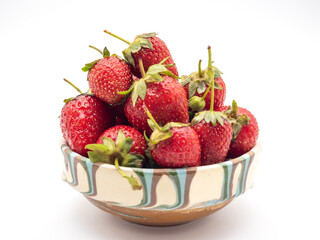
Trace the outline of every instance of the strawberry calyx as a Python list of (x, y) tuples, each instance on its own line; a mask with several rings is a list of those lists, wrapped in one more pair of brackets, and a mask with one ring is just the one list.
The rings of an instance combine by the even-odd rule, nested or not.
[(132, 58), (132, 53), (135, 53), (141, 50), (141, 48), (144, 48), (153, 49), (153, 45), (149, 39), (147, 38), (150, 38), (156, 35), (156, 33), (152, 32), (153, 33), (149, 33), (136, 36), (135, 40), (131, 43), (130, 43), (129, 47), (122, 51), (124, 57), (128, 62), (130, 64), (135, 67), (135, 63), (133, 57)]
[(120, 174), (127, 179), (130, 184), (134, 190), (141, 189), (141, 185), (138, 182), (133, 176), (129, 177), (121, 170), (119, 166), (132, 167), (141, 168), (144, 158), (144, 157), (138, 154), (129, 153), (132, 147), (133, 141), (131, 137), (126, 137), (124, 133), (120, 129), (117, 136), (115, 143), (111, 138), (106, 137), (102, 137), (103, 144), (89, 144), (84, 147), (89, 150), (88, 153), (89, 158), (93, 163), (100, 162), (115, 165)]
[(139, 64), (142, 75), (142, 78), (136, 81), (134, 81), (130, 88), (126, 91), (120, 92), (118, 92), (118, 94), (125, 95), (127, 95), (131, 93), (131, 97), (133, 104), (134, 107), (139, 96), (142, 100), (144, 100), (147, 92), (147, 83), (156, 82), (160, 82), (164, 80), (162, 76), (163, 75), (169, 76), (175, 78), (175, 79), (179, 79), (179, 77), (175, 75), (170, 71), (166, 68), (173, 66), (174, 64), (165, 65), (164, 62), (169, 58), (164, 58), (160, 63), (150, 66), (147, 72), (144, 71), (144, 69), (143, 64), (141, 59), (139, 59)]
[(149, 39), (150, 38), (158, 34), (154, 32), (150, 33), (147, 33), (136, 36), (135, 40), (132, 42), (130, 42), (110, 32), (111, 31), (104, 30), (104, 32), (128, 44), (130, 46), (124, 50), (122, 52), (124, 57), (127, 61), (130, 64), (135, 67), (135, 63), (133, 57), (132, 58), (132, 53), (136, 53), (136, 52), (140, 51), (141, 48), (146, 48), (153, 49), (153, 45)]
[[(192, 73), (188, 76), (184, 77), (184, 78), (181, 84), (184, 86), (188, 84), (188, 90), (189, 94), (188, 99), (192, 98), (195, 94), (196, 92), (199, 94), (205, 93), (206, 89), (210, 87), (210, 81), (211, 77), (208, 75), (210, 75), (209, 71), (213, 71), (214, 75), (214, 79), (215, 79), (219, 78), (222, 73), (219, 69), (214, 66), (212, 66), (213, 61), (211, 61), (208, 65), (208, 67), (204, 70), (201, 69), (201, 60), (199, 60), (198, 69), (198, 71)], [(215, 81), (214, 82), (214, 88), (221, 90), (223, 90), (221, 86)], [(209, 65), (211, 65), (210, 69), (209, 70)]]
[(245, 126), (249, 125), (250, 119), (246, 114), (238, 114), (238, 108), (237, 104), (235, 100), (233, 100), (231, 108), (229, 105), (228, 109), (224, 111), (224, 114), (226, 114), (231, 125), (233, 130), (233, 134), (232, 141), (236, 141), (235, 140), (237, 137), (243, 126)]
[[(112, 56), (116, 57), (120, 59), (121, 59), (118, 55), (114, 54), (111, 55), (108, 49), (106, 48), (108, 47), (104, 47), (103, 51), (102, 51), (99, 49), (91, 45), (89, 45), (89, 47), (99, 52), (103, 57), (104, 58), (106, 58)], [(91, 70), (97, 63), (102, 58), (98, 59), (86, 64), (85, 65), (82, 69), (83, 72), (87, 72)]]
[(225, 114), (221, 112), (212, 111), (208, 110), (210, 111), (204, 111), (197, 113), (196, 114), (194, 118), (193, 118), (191, 122), (191, 126), (193, 126), (202, 121), (203, 120), (205, 120), (205, 122), (210, 123), (210, 122), (214, 125), (212, 126), (216, 126), (217, 122), (221, 125), (223, 126), (224, 122), (224, 118), (226, 120), (228, 120), (228, 118)]
[[(214, 102), (214, 90), (215, 86), (214, 82), (215, 74), (215, 68), (216, 67), (212, 66), (213, 61), (211, 59), (211, 48), (212, 47), (208, 46), (208, 52), (209, 58), (208, 63), (208, 67), (205, 72), (205, 74), (208, 78), (209, 83), (210, 83), (205, 94), (206, 96), (208, 92), (211, 87), (211, 99), (210, 110), (196, 113), (194, 117), (191, 122), (191, 126), (193, 126), (197, 124), (203, 120), (208, 123), (212, 123), (213, 126), (216, 126), (217, 122), (221, 125), (223, 126), (224, 122), (224, 120), (228, 120), (228, 119), (227, 115), (221, 112), (217, 112), (213, 110)], [(198, 98), (194, 98), (195, 100), (193, 101), (198, 101), (199, 103), (201, 99), (199, 100)], [(190, 101), (192, 98), (189, 101), (192, 102), (192, 101)]]
[(129, 153), (132, 147), (133, 140), (129, 137), (126, 137), (124, 133), (120, 129), (117, 136), (115, 143), (111, 138), (106, 137), (102, 137), (103, 144), (95, 143), (97, 144), (88, 144), (85, 148), (92, 151), (88, 152), (89, 159), (93, 162), (102, 162), (110, 164), (114, 164), (115, 160), (118, 159), (120, 165), (128, 167), (138, 167), (138, 168), (142, 166), (143, 156), (136, 154)]
[(208, 93), (212, 86), (212, 82), (213, 83), (216, 81), (211, 81), (210, 85), (207, 88), (205, 92), (202, 97), (196, 96), (191, 97), (188, 101), (188, 107), (194, 112), (198, 112), (202, 111), (205, 106), (206, 103), (204, 99), (205, 99)]
[(150, 127), (153, 131), (150, 137), (151, 138), (147, 140), (148, 144), (150, 150), (154, 149), (155, 146), (162, 141), (163, 141), (172, 137), (173, 135), (172, 131), (170, 130), (173, 128), (179, 127), (183, 127), (190, 126), (187, 124), (175, 122), (172, 122), (168, 123), (162, 127), (162, 126), (159, 125), (153, 117), (149, 110), (148, 110), (146, 106), (144, 106), (145, 111), (149, 118), (148, 120), (147, 120)]

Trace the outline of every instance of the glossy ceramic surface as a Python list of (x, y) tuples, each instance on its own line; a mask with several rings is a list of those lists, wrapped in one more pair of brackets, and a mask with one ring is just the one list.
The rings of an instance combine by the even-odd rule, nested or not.
[(70, 149), (63, 140), (61, 146), (65, 162), (65, 168), (63, 172), (63, 180), (67, 182), (77, 191), (83, 194), (88, 200), (101, 209), (112, 214), (132, 222), (149, 225), (175, 225), (191, 221), (208, 215), (220, 209), (228, 204), (232, 200), (240, 195), (253, 186), (254, 176), (256, 171), (258, 159), (259, 146), (257, 146), (247, 153), (240, 157), (217, 164), (198, 167), (175, 169), (144, 169), (120, 167), (127, 175), (133, 175), (142, 185), (142, 190), (133, 190), (127, 181), (118, 172), (113, 165), (98, 163), (93, 163), (87, 158), (81, 156)]

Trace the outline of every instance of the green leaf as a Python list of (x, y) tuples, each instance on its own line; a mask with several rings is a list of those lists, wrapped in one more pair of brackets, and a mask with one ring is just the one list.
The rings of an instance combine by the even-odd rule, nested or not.
[(223, 90), (223, 88), (216, 82), (218, 81), (214, 81), (214, 88), (221, 90)]
[(110, 165), (110, 160), (109, 155), (107, 155), (103, 153), (99, 152), (89, 151), (88, 154), (90, 161), (95, 163), (98, 162), (109, 163)]
[(88, 155), (90, 160), (93, 162), (99, 162), (110, 163), (110, 160), (109, 155), (110, 149), (108, 146), (101, 144), (89, 144), (84, 147), (87, 149), (92, 151), (88, 151)]
[(249, 125), (250, 119), (247, 115), (243, 114), (239, 115), (237, 118), (237, 122), (241, 124), (242, 126), (246, 126)]
[(209, 123), (211, 122), (214, 126), (216, 123), (216, 121), (214, 113), (210, 111), (206, 111), (204, 116), (204, 120), (208, 123)]
[(123, 147), (122, 145), (122, 150), (124, 153), (128, 153), (131, 149), (133, 144), (133, 142), (132, 138), (128, 137), (127, 137), (124, 142)]
[(242, 128), (242, 125), (240, 123), (236, 122), (232, 124), (232, 128), (233, 132), (232, 141), (234, 141), (236, 139)]
[(102, 144), (88, 144), (84, 147), (87, 149), (98, 153), (107, 153), (111, 151), (110, 147), (106, 145)]
[(147, 92), (147, 88), (146, 84), (144, 80), (139, 80), (136, 87), (138, 92), (139, 97), (143, 100), (144, 100)]
[(188, 124), (176, 122), (171, 122), (169, 123), (168, 123), (170, 127), (170, 128), (177, 127), (175, 128), (186, 127), (190, 125)]
[(167, 71), (167, 68), (163, 65), (159, 64), (155, 64), (151, 66), (150, 66), (147, 72), (145, 73), (151, 75), (152, 75), (160, 73)]
[(198, 83), (197, 90), (198, 94), (204, 93), (205, 92), (207, 87), (206, 86), (205, 82), (203, 81), (202, 81)]
[[(161, 74), (172, 77), (176, 79), (180, 79), (181, 78), (175, 75), (169, 70), (162, 72)], [(165, 65), (168, 66), (174, 66), (174, 64), (172, 65)]]
[(162, 76), (159, 74), (156, 74), (152, 75), (147, 75), (145, 78), (145, 79), (147, 83), (156, 82), (160, 82), (164, 80)]
[(136, 103), (136, 102), (139, 96), (142, 100), (144, 100), (147, 92), (147, 87), (145, 81), (145, 79), (140, 79), (139, 81), (135, 82), (133, 88), (131, 97), (133, 104), (134, 107)]
[(154, 32), (150, 32), (152, 33), (148, 33), (142, 34), (137, 36), (136, 38), (149, 38), (154, 36), (158, 34)]
[(123, 50), (123, 52), (122, 52), (124, 57), (129, 64), (135, 67), (135, 63), (133, 58), (131, 54), (131, 50), (129, 46), (127, 49)]
[(150, 138), (150, 140), (149, 145), (151, 149), (157, 144), (160, 142), (170, 138), (174, 135), (173, 134), (171, 131), (164, 132), (160, 132), (156, 130), (156, 131), (153, 132)]
[(189, 76), (183, 76), (185, 75), (181, 76), (181, 84), (183, 87), (189, 83), (191, 83), (189, 82), (193, 79)]
[[(140, 50), (141, 48), (142, 47), (152, 49), (153, 49), (153, 45), (150, 40), (149, 40), (145, 38), (140, 38), (139, 37), (138, 42), (140, 46)], [(134, 52), (133, 50), (132, 52)]]
[(111, 138), (103, 137), (102, 136), (103, 144), (108, 147), (109, 151), (112, 151), (116, 149), (114, 142)]
[(155, 125), (152, 120), (148, 118), (147, 121), (147, 122), (149, 126), (152, 130), (155, 130), (156, 126), (155, 128)]
[(127, 154), (125, 159), (122, 164), (122, 166), (131, 167), (142, 167), (142, 164), (144, 160), (144, 157), (138, 154)]
[(91, 70), (91, 68), (101, 59), (97, 60), (96, 60), (90, 63), (85, 64), (85, 65), (82, 69), (83, 72), (86, 72)]
[(107, 48), (106, 46), (103, 51), (103, 58), (109, 57), (110, 55), (110, 53), (108, 49)]
[(119, 130), (116, 140), (116, 148), (121, 151), (121, 149), (122, 149), (126, 139), (126, 137), (122, 131), (123, 130)]
[(137, 87), (134, 87), (132, 92), (131, 97), (133, 103), (133, 107), (135, 107), (136, 102), (139, 96)]
[(221, 117), (220, 113), (216, 112), (215, 113), (215, 117), (221, 126), (223, 126), (224, 122), (223, 118)]
[(141, 44), (140, 43), (135, 41), (136, 42), (133, 42), (130, 46), (131, 53), (135, 53), (139, 51), (141, 48)]
[(170, 127), (170, 123), (168, 123), (160, 129), (162, 130), (160, 131), (166, 132), (164, 131), (169, 131), (171, 126)]
[(202, 111), (202, 112), (197, 113), (194, 117), (191, 122), (191, 126), (193, 126), (197, 124), (204, 119), (204, 118), (206, 111)]
[(179, 79), (179, 77), (175, 75), (170, 71), (167, 68), (167, 66), (174, 66), (172, 65), (161, 65), (163, 64), (162, 62), (158, 64), (155, 64), (149, 67), (148, 72), (147, 70), (146, 75), (151, 75), (152, 77), (158, 74), (161, 74), (172, 77), (176, 79)]
[(194, 95), (196, 92), (198, 86), (198, 82), (194, 81), (191, 81), (188, 87), (189, 97), (189, 99), (194, 96)]

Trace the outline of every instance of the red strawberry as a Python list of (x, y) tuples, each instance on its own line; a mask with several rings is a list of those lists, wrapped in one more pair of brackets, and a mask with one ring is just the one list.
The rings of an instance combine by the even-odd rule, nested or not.
[(143, 135), (138, 131), (131, 127), (122, 125), (118, 125), (108, 129), (101, 135), (96, 144), (89, 144), (85, 147), (90, 150), (92, 150), (88, 152), (89, 158), (92, 162), (102, 162), (110, 164), (114, 164), (121, 175), (128, 180), (134, 190), (138, 190), (142, 188), (141, 184), (132, 176), (130, 177), (125, 174), (120, 168), (119, 166), (134, 167), (141, 167), (143, 162), (146, 148), (146, 142)]
[(63, 136), (70, 148), (74, 151), (78, 153), (83, 156), (87, 156), (87, 151), (85, 148), (86, 144), (95, 143), (101, 134), (104, 130), (110, 127), (114, 124), (115, 115), (109, 106), (104, 102), (100, 100), (94, 96), (86, 94), (81, 94), (76, 97), (71, 99), (65, 100), (66, 103), (62, 109), (60, 119), (60, 125)]
[(211, 91), (211, 97), (210, 110), (197, 113), (193, 119), (191, 125), (198, 135), (200, 141), (201, 147), (201, 164), (204, 165), (212, 164), (221, 162), (225, 160), (230, 144), (232, 137), (232, 129), (231, 125), (227, 120), (227, 116), (220, 112), (213, 111), (214, 101), (214, 72), (212, 67), (211, 56), (211, 50), (210, 46), (208, 47), (209, 59), (208, 69), (206, 73), (208, 75), (210, 84), (209, 86), (212, 90)]
[[(203, 110), (210, 110), (211, 94), (211, 88), (209, 88), (210, 80), (208, 74), (209, 69), (201, 70), (201, 59), (199, 62), (198, 71), (193, 73), (188, 76), (185, 76), (182, 83), (187, 94), (189, 101), (189, 106), (191, 110), (197, 112)], [(226, 86), (221, 76), (222, 72), (218, 69), (216, 67), (212, 66), (214, 73), (214, 88), (215, 86), (214, 93), (214, 110), (223, 105), (226, 97)]]
[(132, 81), (132, 75), (129, 67), (126, 62), (115, 55), (110, 56), (109, 52), (105, 47), (103, 54), (103, 58), (95, 61), (86, 65), (82, 70), (85, 71), (89, 71), (87, 78), (91, 90), (94, 95), (111, 105), (118, 104), (124, 99), (123, 95), (118, 94), (117, 92), (126, 91), (130, 88)]
[(139, 131), (132, 127), (124, 125), (117, 125), (106, 130), (99, 138), (97, 142), (97, 143), (102, 144), (103, 144), (103, 138), (106, 137), (110, 138), (114, 141), (116, 141), (119, 131), (121, 130), (125, 136), (126, 137), (128, 137), (132, 139), (132, 146), (129, 152), (127, 153), (138, 154), (145, 157), (145, 151), (147, 147), (147, 145), (144, 137)]
[(124, 104), (119, 104), (121, 105), (116, 105), (112, 106), (112, 108), (114, 111), (116, 115), (115, 121), (115, 125), (129, 125), (129, 124), (126, 118), (124, 111)]
[(160, 38), (156, 36), (156, 33), (149, 33), (136, 36), (135, 40), (132, 43), (121, 38), (110, 32), (105, 30), (105, 32), (129, 44), (129, 47), (123, 51), (124, 56), (131, 66), (132, 68), (132, 72), (138, 77), (142, 77), (139, 66), (139, 59), (141, 59), (145, 68), (147, 69), (151, 66), (158, 63), (167, 57), (165, 64), (172, 65), (167, 69), (177, 76), (178, 76), (178, 72), (173, 59), (168, 48), (164, 42)]
[[(181, 85), (167, 69), (161, 64), (154, 65), (150, 67), (144, 77), (134, 83), (130, 97), (126, 100), (124, 108), (127, 119), (131, 125), (140, 131), (147, 131), (148, 136), (152, 132), (147, 122), (148, 117), (143, 108), (143, 106), (147, 106), (149, 110), (156, 120), (158, 122), (164, 125), (170, 122), (175, 122), (188, 123), (189, 121), (187, 101), (186, 93)], [(167, 74), (170, 76), (162, 76), (160, 74)]]
[(233, 138), (231, 142), (229, 151), (228, 152), (228, 157), (233, 158), (238, 157), (251, 150), (256, 144), (258, 137), (259, 133), (259, 129), (257, 121), (253, 114), (248, 110), (242, 107), (238, 107), (236, 102), (234, 100), (231, 107), (223, 106), (220, 110), (225, 112), (231, 120), (231, 122), (233, 129)]
[(201, 159), (201, 164), (204, 165), (212, 164), (222, 162), (224, 161), (227, 155), (232, 137), (232, 128), (230, 124), (227, 120), (223, 119), (222, 123), (218, 122), (214, 123), (210, 121), (208, 122), (203, 118), (200, 122), (194, 121), (192, 123), (192, 127), (198, 135), (201, 145), (201, 152), (202, 150)]
[(170, 168), (191, 167), (196, 166), (200, 166), (201, 149), (199, 139), (195, 131), (190, 127), (187, 124), (171, 122), (162, 127), (159, 126), (146, 107), (144, 107), (154, 127), (154, 131), (151, 135), (149, 143), (150, 152), (153, 160), (161, 167)]

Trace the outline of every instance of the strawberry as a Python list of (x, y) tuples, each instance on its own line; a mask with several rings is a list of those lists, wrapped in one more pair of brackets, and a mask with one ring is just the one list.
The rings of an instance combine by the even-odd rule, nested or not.
[(132, 43), (110, 32), (105, 30), (106, 33), (123, 41), (129, 45), (129, 47), (123, 51), (123, 55), (130, 65), (134, 74), (138, 77), (142, 77), (139, 66), (139, 59), (141, 59), (145, 68), (147, 69), (151, 66), (159, 63), (163, 59), (167, 58), (165, 64), (172, 65), (168, 68), (174, 75), (178, 76), (178, 72), (173, 59), (168, 48), (163, 40), (156, 36), (156, 33), (149, 33), (136, 36), (135, 40)]
[(74, 98), (64, 100), (66, 104), (62, 108), (60, 119), (60, 125), (63, 136), (70, 148), (74, 151), (78, 153), (83, 156), (87, 156), (87, 151), (89, 151), (85, 149), (86, 144), (95, 143), (101, 134), (104, 130), (110, 127), (114, 124), (115, 115), (109, 106), (104, 102), (100, 100), (96, 97), (88, 94), (84, 94), (79, 90), (81, 94)]
[(110, 128), (105, 131), (98, 139), (96, 144), (90, 144), (86, 145), (86, 149), (92, 150), (88, 152), (89, 158), (92, 162), (102, 162), (110, 164), (114, 164), (121, 175), (128, 180), (134, 190), (138, 190), (142, 188), (141, 184), (132, 176), (130, 177), (125, 174), (120, 168), (119, 166), (132, 167), (141, 167), (144, 159), (145, 151), (147, 146), (144, 137), (140, 132), (135, 129), (131, 127), (122, 125), (118, 125)]
[(131, 89), (131, 95), (127, 99), (124, 106), (125, 115), (129, 123), (134, 127), (140, 131), (146, 131), (149, 136), (152, 131), (147, 122), (148, 117), (143, 108), (143, 106), (147, 106), (149, 110), (156, 120), (158, 122), (164, 125), (170, 122), (175, 122), (188, 123), (189, 121), (187, 101), (186, 93), (180, 83), (176, 80), (176, 76), (166, 69), (166, 65), (162, 65), (165, 60), (164, 59), (161, 63), (151, 66), (145, 74), (144, 72), (141, 60), (141, 66), (143, 76), (139, 81), (135, 81)]
[(119, 95), (118, 92), (124, 91), (128, 90), (131, 85), (132, 79), (132, 75), (129, 67), (126, 62), (115, 55), (110, 56), (110, 52), (105, 48), (103, 52), (93, 47), (93, 48), (97, 50), (103, 54), (103, 58), (92, 62), (86, 65), (82, 69), (84, 72), (88, 71), (87, 79), (92, 93), (100, 99), (112, 105), (119, 104), (124, 99), (124, 95)]
[[(187, 94), (189, 100), (188, 105), (191, 110), (197, 112), (203, 110), (210, 110), (211, 94), (211, 90), (209, 87), (210, 83), (210, 79), (208, 75), (209, 67), (203, 71), (201, 68), (201, 59), (198, 66), (198, 71), (192, 73), (188, 76), (183, 76), (182, 84)], [(226, 86), (221, 76), (222, 72), (216, 67), (212, 66), (214, 73), (214, 110), (223, 105), (226, 97)]]
[(209, 61), (208, 68), (206, 72), (208, 76), (210, 84), (208, 88), (211, 88), (211, 97), (210, 110), (199, 112), (194, 117), (191, 122), (192, 127), (198, 135), (200, 141), (201, 147), (201, 164), (205, 165), (217, 163), (224, 161), (226, 158), (232, 137), (232, 129), (231, 125), (227, 120), (227, 116), (220, 112), (213, 111), (214, 105), (214, 70), (212, 66), (211, 55), (211, 48), (209, 45), (208, 49), (209, 57)]
[(116, 141), (119, 131), (122, 131), (125, 136), (131, 138), (132, 140), (132, 146), (129, 152), (127, 153), (138, 154), (145, 157), (145, 151), (147, 147), (147, 145), (144, 137), (139, 131), (132, 127), (124, 125), (118, 125), (108, 129), (101, 135), (97, 141), (98, 145), (103, 143), (103, 138), (107, 137), (113, 139), (111, 140)]
[[(215, 117), (210, 117), (216, 120), (212, 120), (206, 121), (205, 116), (198, 122), (195, 117), (192, 123), (191, 122), (192, 127), (198, 135), (201, 145), (201, 152), (202, 150), (201, 159), (201, 165), (207, 165), (222, 162), (224, 161), (227, 155), (229, 147), (232, 137), (232, 128), (230, 124), (227, 120), (223, 119), (222, 121), (215, 122), (220, 118), (215, 115), (211, 115)], [(209, 113), (207, 116), (209, 117)], [(215, 113), (218, 114), (218, 112)]]
[(116, 116), (115, 121), (115, 125), (129, 125), (129, 124), (125, 116), (124, 109), (124, 104), (119, 104), (121, 105), (116, 105), (112, 106), (113, 111), (114, 111)]
[(226, 107), (228, 106), (221, 107), (220, 110), (225, 112), (231, 120), (231, 124), (233, 129), (233, 136), (228, 153), (228, 157), (233, 158), (238, 157), (251, 150), (256, 144), (258, 137), (259, 133), (259, 129), (257, 121), (253, 114), (248, 110), (242, 107), (238, 107), (236, 101), (232, 101), (232, 106)]
[(171, 168), (189, 167), (198, 166), (201, 164), (200, 159), (201, 155), (201, 151), (199, 139), (196, 132), (187, 124), (172, 122), (168, 123), (164, 126), (160, 127), (146, 107), (144, 107), (147, 114), (149, 118), (149, 122), (153, 129), (154, 130), (150, 137), (149, 143), (148, 143), (150, 151), (152, 158), (160, 167)]

